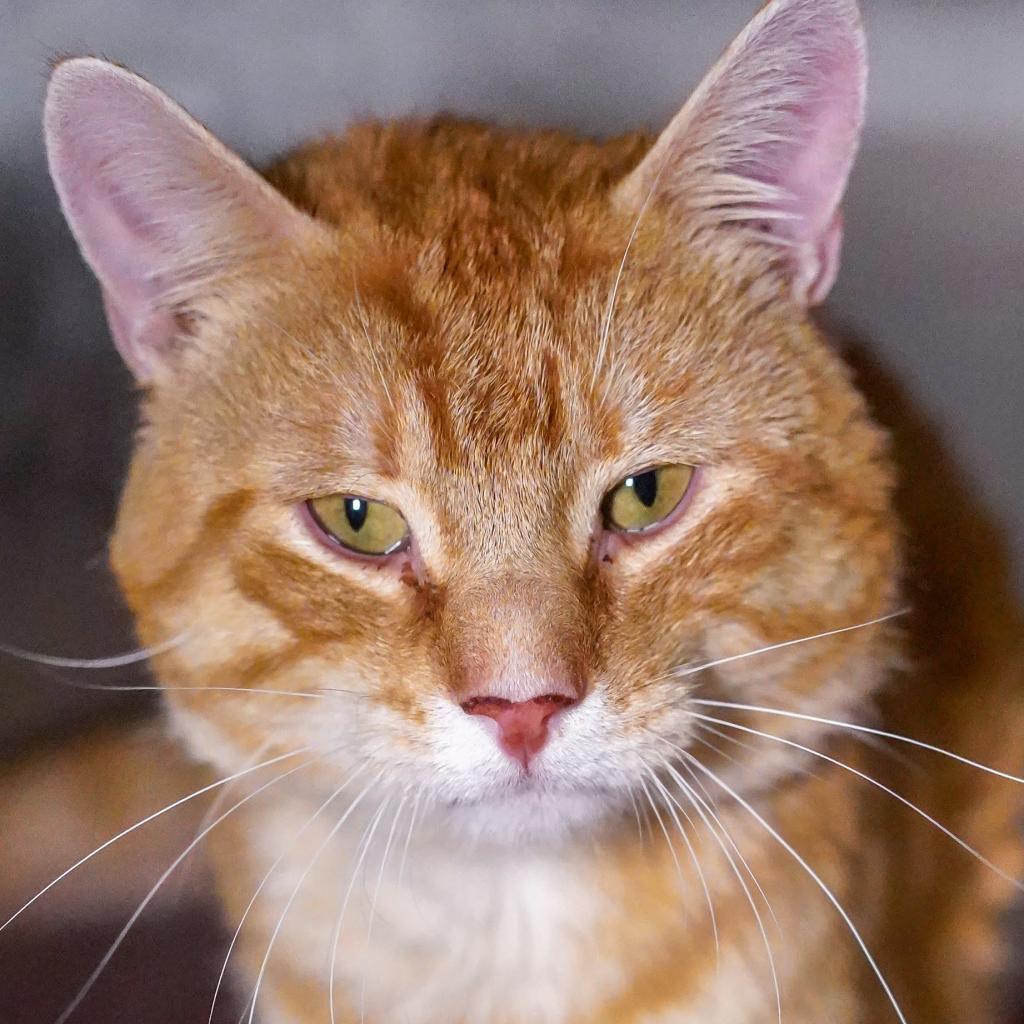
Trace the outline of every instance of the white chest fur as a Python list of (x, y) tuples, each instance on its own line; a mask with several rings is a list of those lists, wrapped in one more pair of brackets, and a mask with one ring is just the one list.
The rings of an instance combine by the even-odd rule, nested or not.
[[(328, 1009), (333, 982), (337, 1024), (573, 1024), (591, 1019), (623, 992), (664, 940), (658, 930), (633, 929), (628, 958), (607, 929), (621, 927), (625, 888), (609, 886), (594, 862), (590, 843), (529, 850), (465, 848), (450, 835), (430, 837), (420, 829), (406, 852), (403, 823), (392, 831), (392, 815), (382, 815), (364, 856), (360, 842), (373, 822), (368, 816), (330, 837), (331, 822), (301, 830), (307, 820), (294, 805), (256, 817), (245, 827), (252, 854), (246, 887), (254, 890), (285, 848), (293, 844), (266, 882), (249, 924), (259, 956), (281, 924), (269, 956), (324, 1004), (316, 1022), (331, 1020)], [(718, 922), (725, 933), (719, 965), (684, 1002), (639, 1012), (644, 1024), (755, 1024), (773, 1016), (775, 999), (762, 936), (746, 903)], [(811, 890), (794, 902), (777, 903), (779, 927), (807, 938), (811, 949), (829, 949), (835, 944), (833, 913)], [(817, 1001), (810, 1015), (799, 1015), (797, 993), (818, 990), (802, 976), (805, 957), (799, 944), (781, 942), (769, 922), (768, 939), (792, 1021), (821, 1020)], [(706, 924), (706, 905), (699, 885), (681, 880), (671, 918), (687, 932)], [(271, 971), (259, 1001), (267, 1024), (308, 1024), (276, 1011)], [(706, 878), (715, 897), (736, 889), (736, 880), (725, 865), (705, 864)], [(838, 1012), (828, 1019), (847, 1020)]]
[[(261, 892), (262, 910), (252, 912), (268, 940), (291, 899), (272, 953), (329, 1001), (331, 949), (336, 949), (332, 976), (339, 1023), (348, 1019), (426, 1024), (486, 1022), (490, 1024), (561, 1024), (577, 1018), (616, 987), (615, 970), (593, 960), (594, 937), (606, 912), (606, 899), (589, 872), (576, 870), (571, 852), (463, 851), (454, 845), (415, 840), (406, 854), (403, 828), (391, 832), (390, 816), (384, 816), (359, 865), (359, 841), (368, 822), (338, 833), (312, 862), (331, 827), (307, 828), (292, 852), (285, 855)], [(292, 812), (284, 810), (254, 822), (253, 889), (297, 834)], [(388, 862), (381, 866), (389, 835), (391, 839)], [(273, 992), (267, 991), (266, 1003), (273, 1008)]]

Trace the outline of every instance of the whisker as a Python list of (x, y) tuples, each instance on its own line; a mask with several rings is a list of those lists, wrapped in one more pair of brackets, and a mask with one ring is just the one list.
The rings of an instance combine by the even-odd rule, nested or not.
[[(67, 679), (52, 674), (51, 678), (67, 687), (91, 691), (128, 692), (138, 692), (153, 691), (162, 693), (169, 692), (188, 692), (237, 693), (294, 697), (312, 699), (329, 699), (325, 692), (288, 691), (273, 689), (226, 686), (187, 686), (156, 684), (137, 684), (119, 685), (99, 683), (90, 683), (80, 680)], [(347, 693), (352, 691), (333, 690), (329, 691)]]
[[(654, 803), (645, 781), (641, 778), (640, 782), (641, 790), (646, 800), (648, 805), (653, 812), (660, 828), (665, 838), (674, 862), (681, 887), (683, 884), (681, 867), (675, 853), (674, 845), (672, 844), (661, 816)], [(648, 770), (645, 765), (645, 771), (650, 771)]]
[(650, 202), (655, 193), (657, 182), (661, 175), (661, 169), (657, 175), (641, 206), (630, 233), (610, 291), (593, 369), (591, 385), (596, 384), (597, 377), (603, 365), (607, 349), (618, 293), (630, 250)]
[[(706, 732), (719, 737), (743, 748), (748, 751), (756, 753), (756, 749), (751, 743), (732, 737), (727, 736), (723, 731), (716, 729), (702, 720), (698, 720), (693, 723), (701, 733)], [(730, 763), (736, 765), (742, 765), (741, 761), (724, 753), (721, 747), (706, 740), (700, 734), (695, 733), (693, 738), (707, 748), (717, 753)], [(794, 770), (801, 776), (818, 777), (817, 772), (813, 769), (802, 765)], [(691, 769), (689, 774), (693, 774)]]
[[(724, 844), (694, 798), (694, 792), (677, 774), (673, 772), (676, 781), (702, 819), (724, 854), (750, 906), (764, 945), (776, 1000), (777, 1018), (780, 1024), (782, 1019), (782, 997), (774, 957), (769, 938), (763, 920), (747, 884), (728, 849)], [(662, 791), (686, 814), (685, 810), (676, 802), (667, 788), (659, 781)], [(764, 898), (764, 894), (752, 871), (741, 854), (744, 864)], [(671, 772), (671, 766), (667, 760), (662, 758), (663, 763)], [(719, 819), (715, 817), (720, 827), (725, 831)]]
[[(233, 783), (221, 788), (204, 812), (196, 830), (196, 835), (209, 824), (218, 813), (233, 791)], [(246, 767), (251, 766), (264, 757), (273, 744), (273, 738), (266, 740), (258, 746), (251, 757), (246, 760)]]
[(907, 614), (911, 609), (903, 608), (876, 618), (852, 625), (836, 628), (812, 635), (775, 643), (741, 653), (720, 658), (675, 670), (672, 674), (677, 678), (682, 678), (709, 670), (713, 668), (766, 653), (871, 627)]
[[(398, 874), (398, 882), (401, 883), (405, 876), (406, 865), (415, 825), (419, 823), (419, 816), (421, 808), (421, 801), (426, 791), (426, 783), (421, 783), (417, 790), (413, 806), (408, 830), (406, 834)], [(417, 891), (414, 886), (410, 891), (412, 905), (422, 918), (423, 911), (418, 899)]]
[(407, 796), (403, 795), (400, 800), (385, 843), (370, 909), (365, 943), (367, 952), (367, 962), (364, 968), (360, 997), (360, 1020), (361, 1024), (365, 1021), (365, 1005), (367, 974), (369, 970), (369, 963), (368, 958), (376, 909), (386, 865), (400, 817), (407, 801)]
[(781, 845), (808, 875), (840, 915), (860, 949), (901, 1023), (907, 1024), (907, 1020), (889, 984), (851, 917), (828, 886), (800, 853), (747, 801), (715, 773), (704, 765), (689, 752), (677, 747), (678, 753), (719, 786), (753, 817), (777, 843)]
[(609, 296), (597, 353), (595, 358), (591, 381), (591, 388), (596, 382), (597, 376), (603, 366), (618, 294), (628, 257), (642, 221), (655, 194), (666, 167), (671, 163), (670, 156), (672, 150), (668, 147), (641, 205), (626, 244)]
[(73, 669), (98, 670), (122, 667), (143, 662), (154, 656), (164, 653), (180, 645), (191, 631), (192, 626), (173, 637), (158, 644), (123, 654), (99, 658), (75, 658), (50, 655), (25, 649), (12, 645), (0, 644), (0, 653), (22, 661), (56, 668)]
[(640, 809), (632, 789), (628, 790), (628, 792), (633, 809), (636, 821), (638, 833), (638, 838), (642, 848), (645, 840), (640, 813)]
[(411, 812), (408, 830), (406, 834), (398, 873), (398, 881), (401, 882), (404, 877), (405, 868), (414, 828), (419, 811), (421, 798), (422, 798), (425, 787), (422, 783), (417, 789)]
[(698, 733), (694, 733), (693, 739), (721, 757), (722, 759), (734, 764), (740, 763), (735, 758), (725, 752), (717, 745), (706, 739)]
[(11, 915), (0, 927), (0, 933), (13, 922), (39, 899), (70, 874), (116, 842), (163, 815), (202, 795), (218, 788), (248, 774), (311, 751), (315, 746), (310, 745), (294, 751), (280, 755), (256, 765), (249, 767), (217, 781), (209, 784), (151, 814), (109, 839), (73, 864), (55, 878)]
[(360, 842), (355, 862), (333, 932), (329, 965), (329, 981), (328, 986), (330, 1019), (332, 1024), (336, 1024), (335, 991), (335, 968), (343, 921), (358, 875), (390, 798), (386, 798), (382, 803), (368, 825)]
[[(671, 802), (667, 800), (666, 807), (671, 815), (678, 831), (686, 846), (699, 878), (709, 913), (716, 955), (716, 970), (720, 963), (720, 940), (716, 913), (708, 884), (697, 854), (679, 819)], [(673, 845), (659, 813), (644, 783), (641, 783), (672, 853), (681, 882), (682, 876), (678, 861), (675, 856)], [(668, 796), (667, 791), (655, 773), (645, 766), (647, 775), (663, 795)], [(692, 829), (693, 823), (684, 810), (684, 815)]]
[(258, 972), (251, 999), (251, 1006), (248, 1016), (248, 1024), (253, 1024), (258, 996), (271, 954), (288, 913), (309, 874), (325, 850), (366, 795), (384, 774), (382, 769), (357, 795), (317, 848), (311, 860), (307, 863), (289, 896), (274, 927)]
[(368, 326), (366, 312), (358, 287), (355, 272), (353, 272), (353, 288), (355, 296), (353, 308), (356, 313), (366, 344), (363, 349), (369, 356), (383, 389), (389, 405), (393, 410), (397, 408), (390, 387), (388, 380), (378, 359)]
[[(706, 724), (707, 719), (703, 716), (700, 716), (700, 720), (696, 724), (700, 729), (729, 743), (748, 751), (755, 751), (754, 745), (729, 735), (723, 731)], [(726, 756), (721, 749), (714, 746), (706, 741), (702, 741), (711, 749), (716, 751), (724, 757)], [(736, 763), (736, 758), (729, 758), (732, 762)]]
[(315, 762), (318, 758), (313, 758), (283, 772), (244, 796), (197, 834), (163, 872), (129, 918), (93, 971), (69, 1004), (56, 1020), (55, 1024), (65, 1024), (91, 990), (123, 942), (128, 933), (173, 872), (209, 833), (234, 812), (267, 789)]
[[(681, 762), (678, 766), (687, 772), (692, 784), (685, 781), (679, 776), (675, 766), (662, 757), (663, 765), (668, 773), (680, 786), (712, 834), (718, 833), (724, 838), (758, 892), (776, 926), (781, 930), (781, 924), (767, 895), (748, 861), (717, 812), (717, 805), (709, 797), (698, 795), (697, 786), (705, 792), (700, 779), (688, 764)], [(702, 808), (705, 814), (701, 814)]]
[[(702, 779), (684, 762), (679, 765), (685, 770), (692, 781), (694, 787), (699, 789), (709, 807), (717, 810), (718, 805), (714, 795), (710, 792)], [(660, 735), (648, 729), (647, 734), (657, 739), (663, 739)]]
[[(694, 721), (694, 725), (698, 731), (694, 733), (693, 740), (717, 754), (730, 764), (742, 766), (742, 762), (736, 757), (730, 756), (718, 745), (704, 738), (702, 733), (706, 732), (721, 738), (752, 752), (756, 750), (752, 744), (729, 736), (702, 721)], [(816, 777), (816, 773), (812, 769), (802, 766), (796, 770), (799, 774), (809, 776)]]
[(813, 756), (839, 767), (876, 787), (908, 808), (932, 825), (984, 865), (1020, 891), (1024, 892), (1024, 882), (1010, 875), (987, 858), (966, 841), (911, 801), (898, 792), (862, 771), (831, 756), (792, 740), (751, 728), (743, 725), (701, 715), (696, 717), (766, 739), (770, 739)]
[(236, 1024), (242, 1024), (249, 1013), (249, 1009), (252, 1001), (252, 997), (251, 995), (244, 1005), (241, 1013), (237, 1020)]
[(243, 913), (230, 941), (217, 981), (211, 1003), (208, 1020), (208, 1024), (212, 1024), (216, 1006), (231, 956), (246, 920), (260, 894), (272, 876), (288, 854), (295, 850), (302, 836), (315, 822), (335, 799), (366, 771), (365, 763), (334, 791), (316, 810), (295, 834), (293, 840), (277, 858), (263, 877)]
[(804, 713), (735, 702), (690, 698), (692, 702), (707, 706), (759, 713), (806, 721), (896, 741), (935, 753), (1004, 780), (1024, 785), (1024, 778), (991, 767), (941, 747), (900, 734), (859, 724)]

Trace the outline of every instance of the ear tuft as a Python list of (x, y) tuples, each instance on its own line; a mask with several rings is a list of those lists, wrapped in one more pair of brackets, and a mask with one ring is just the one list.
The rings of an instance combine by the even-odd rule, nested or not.
[(51, 173), (65, 214), (83, 254), (99, 280), (113, 336), (126, 362), (141, 380), (150, 381), (164, 363), (194, 305), (218, 283), (240, 272), (247, 261), (297, 243), (320, 229), (310, 218), (298, 211), (257, 174), (154, 86), (120, 66), (95, 58), (71, 58), (57, 62), (51, 77), (44, 112), (44, 129)]
[(855, 0), (771, 0), (730, 47), (634, 172), (620, 185), (618, 200), (639, 210), (652, 194), (678, 208), (682, 219), (695, 229), (738, 228), (773, 247), (797, 300), (808, 305), (823, 300), (835, 278), (842, 232), (839, 205), (856, 153), (864, 116), (866, 69), (864, 36)]

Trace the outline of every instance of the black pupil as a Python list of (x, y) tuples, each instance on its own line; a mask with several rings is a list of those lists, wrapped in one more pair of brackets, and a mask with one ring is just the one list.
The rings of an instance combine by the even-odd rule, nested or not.
[(345, 511), (347, 520), (353, 531), (358, 532), (363, 526), (367, 517), (367, 502), (359, 498), (345, 498)]
[(634, 492), (641, 502), (648, 508), (652, 507), (657, 497), (658, 488), (657, 473), (654, 469), (631, 478), (631, 482)]

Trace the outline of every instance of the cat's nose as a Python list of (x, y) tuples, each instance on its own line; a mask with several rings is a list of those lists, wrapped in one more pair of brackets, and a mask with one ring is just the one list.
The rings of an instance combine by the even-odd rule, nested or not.
[(573, 697), (557, 693), (549, 693), (530, 699), (516, 702), (498, 697), (484, 696), (472, 697), (460, 705), (467, 714), (485, 716), (493, 720), (498, 728), (498, 743), (509, 756), (518, 761), (528, 770), (531, 761), (542, 749), (547, 741), (549, 722), (558, 713), (578, 703)]

